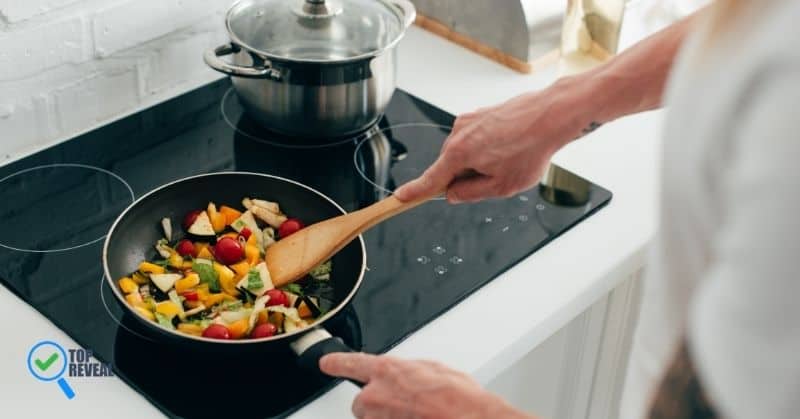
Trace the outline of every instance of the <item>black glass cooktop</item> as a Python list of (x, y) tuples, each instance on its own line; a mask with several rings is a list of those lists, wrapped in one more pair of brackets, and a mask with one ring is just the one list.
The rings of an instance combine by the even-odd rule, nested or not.
[[(292, 141), (269, 134), (245, 116), (227, 80), (221, 80), (0, 168), (0, 281), (102, 360), (113, 364), (116, 374), (170, 417), (284, 417), (330, 388), (336, 381), (307, 375), (296, 367), (294, 356), (288, 350), (265, 356), (242, 354), (234, 359), (172, 347), (153, 340), (126, 317), (102, 279), (101, 256), (102, 239), (115, 218), (137, 197), (166, 182), (201, 173), (235, 170), (270, 173), (304, 182), (330, 196), (348, 211), (363, 207), (385, 196), (397, 186), (421, 173), (436, 157), (455, 117), (398, 89), (378, 126), (358, 136), (326, 144)], [(536, 188), (508, 199), (455, 207), (438, 200), (389, 220), (365, 234), (369, 270), (353, 303), (328, 324), (332, 330), (355, 348), (374, 353), (382, 353), (608, 202), (612, 194), (593, 184), (584, 205), (559, 206), (548, 202)]]

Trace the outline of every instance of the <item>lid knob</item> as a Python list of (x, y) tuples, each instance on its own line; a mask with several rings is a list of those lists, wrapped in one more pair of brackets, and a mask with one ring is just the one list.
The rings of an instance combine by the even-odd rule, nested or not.
[(320, 19), (329, 18), (337, 15), (342, 12), (342, 5), (334, 0), (300, 0), (300, 4), (297, 4), (293, 9), (295, 14), (303, 18), (314, 19)]

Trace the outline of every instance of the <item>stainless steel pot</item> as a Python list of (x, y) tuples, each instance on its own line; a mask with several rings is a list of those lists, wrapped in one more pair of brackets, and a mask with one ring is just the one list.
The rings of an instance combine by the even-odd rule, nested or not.
[[(308, 138), (336, 138), (362, 131), (376, 122), (384, 111), (396, 87), (396, 45), (416, 17), (415, 9), (408, 0), (281, 0), (242, 0), (232, 6), (225, 17), (231, 43), (206, 51), (204, 58), (209, 67), (231, 76), (235, 90), (249, 114), (267, 128), (285, 135)], [(224, 55), (232, 55), (232, 62), (221, 60)]]

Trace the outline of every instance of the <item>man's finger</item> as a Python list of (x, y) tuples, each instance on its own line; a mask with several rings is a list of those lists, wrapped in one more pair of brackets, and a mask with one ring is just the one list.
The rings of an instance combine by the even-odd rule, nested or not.
[(374, 365), (378, 358), (376, 355), (361, 353), (333, 353), (323, 356), (320, 360), (320, 367), (322, 371), (328, 375), (352, 379), (359, 382), (368, 383), (374, 370)]
[(403, 202), (406, 202), (421, 198), (445, 189), (455, 177), (457, 172), (450, 163), (449, 158), (443, 155), (419, 177), (403, 185), (395, 191), (394, 195)]
[(484, 175), (477, 175), (458, 179), (451, 184), (447, 192), (447, 198), (450, 203), (475, 202), (487, 198), (495, 196), (497, 192), (496, 187), (495, 179)]

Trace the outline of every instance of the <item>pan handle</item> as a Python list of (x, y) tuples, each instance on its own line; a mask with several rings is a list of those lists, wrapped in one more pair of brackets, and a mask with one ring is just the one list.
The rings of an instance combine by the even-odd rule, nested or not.
[[(345, 352), (354, 352), (354, 350), (345, 344), (340, 338), (332, 336), (327, 330), (320, 328), (314, 328), (290, 344), (291, 348), (298, 356), (298, 364), (304, 369), (319, 374), (324, 374), (319, 367), (319, 360), (325, 355), (330, 353)], [(365, 383), (350, 379), (345, 379), (359, 387), (363, 387)]]

